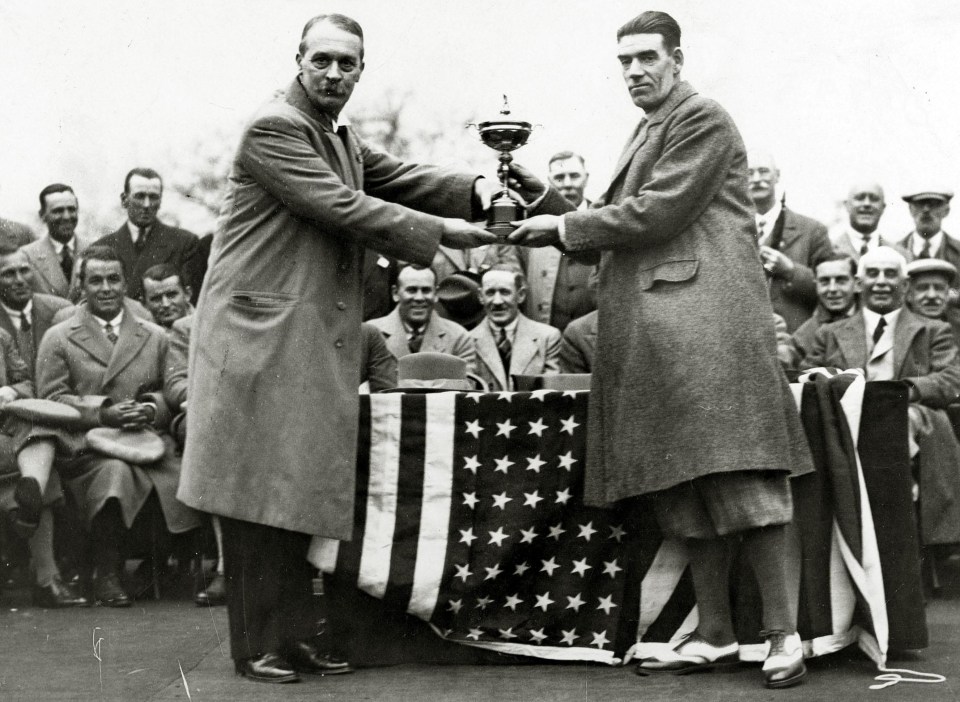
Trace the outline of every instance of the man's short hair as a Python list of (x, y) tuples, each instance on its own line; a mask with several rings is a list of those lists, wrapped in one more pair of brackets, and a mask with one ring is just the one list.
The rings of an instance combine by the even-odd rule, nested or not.
[(482, 291), (482, 279), (488, 272), (499, 271), (505, 271), (514, 274), (515, 286), (518, 292), (526, 286), (526, 279), (522, 270), (514, 264), (506, 263), (497, 263), (482, 272), (480, 279)]
[(72, 194), (76, 197), (75, 193), (71, 186), (61, 183), (55, 183), (47, 186), (42, 189), (39, 194), (40, 212), (42, 215), (45, 211), (46, 206), (45, 199), (48, 195), (63, 192), (68, 192)]
[(550, 157), (548, 164), (548, 170), (554, 162), (561, 161), (565, 161), (574, 158), (578, 159), (585, 170), (586, 168), (585, 163), (585, 159), (579, 154), (569, 150), (565, 150), (557, 153)]
[(857, 263), (853, 257), (845, 254), (833, 253), (818, 262), (814, 269), (814, 273), (816, 274), (816, 270), (822, 263), (844, 261), (849, 264), (851, 276), (857, 276)]
[(324, 21), (342, 30), (358, 37), (361, 42), (360, 58), (363, 59), (363, 43), (364, 39), (362, 29), (359, 23), (351, 18), (342, 14), (337, 13), (319, 14), (308, 20), (303, 29), (298, 51), (302, 57), (306, 49), (305, 39), (310, 29), (315, 25)]
[(663, 42), (667, 50), (671, 52), (680, 46), (681, 30), (675, 19), (665, 12), (657, 11), (645, 11), (627, 22), (618, 29), (617, 36), (618, 41), (625, 36), (637, 34), (659, 34), (663, 38)]
[(177, 277), (181, 288), (186, 290), (183, 276), (180, 270), (174, 265), (170, 263), (161, 263), (149, 267), (142, 275), (141, 283), (148, 280), (160, 282), (171, 277)]
[(130, 170), (127, 174), (124, 181), (124, 193), (129, 193), (129, 188), (130, 182), (133, 176), (139, 176), (149, 180), (160, 180), (162, 189), (163, 182), (159, 173), (155, 169), (144, 167), (137, 167)]
[(436, 272), (430, 267), (412, 263), (404, 263), (399, 266), (395, 279), (399, 280), (400, 275), (403, 271), (408, 269), (418, 271), (428, 270), (433, 273), (435, 286), (438, 282)]
[(115, 250), (112, 246), (102, 244), (92, 245), (83, 251), (79, 272), (79, 282), (84, 285), (87, 264), (89, 260), (105, 261), (109, 262), (114, 261), (120, 263), (122, 268), (122, 262)]
[(897, 262), (900, 276), (904, 278), (908, 278), (907, 269), (907, 262), (903, 255), (897, 250), (887, 246), (879, 246), (863, 255), (860, 259), (857, 270), (857, 276), (862, 279), (865, 274), (866, 266), (875, 258), (881, 255), (889, 256)]

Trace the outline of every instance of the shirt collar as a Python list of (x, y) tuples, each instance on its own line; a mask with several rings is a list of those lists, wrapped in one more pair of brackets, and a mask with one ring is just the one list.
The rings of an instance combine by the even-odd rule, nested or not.
[(755, 221), (759, 224), (762, 219), (765, 224), (765, 232), (769, 232), (774, 223), (778, 220), (783, 208), (781, 201), (777, 200), (771, 208), (765, 214), (755, 213)]
[[(511, 322), (504, 327), (503, 327), (506, 331), (508, 337), (512, 339), (515, 335), (519, 320), (519, 315)], [(499, 337), (500, 326), (493, 323), (488, 316), (487, 322), (495, 337)]]
[(148, 236), (152, 228), (142, 229), (128, 220), (127, 225), (129, 229), (132, 241), (137, 242), (140, 236), (146, 234)]
[(10, 307), (5, 304), (1, 303), (0, 304), (18, 330), (23, 316), (32, 317), (32, 299), (27, 302), (27, 303), (23, 309), (19, 310)]
[(930, 256), (935, 256), (942, 246), (944, 233), (942, 229), (927, 239), (925, 239), (917, 233), (912, 239), (912, 253), (916, 256), (920, 255), (924, 247), (925, 242), (929, 241), (929, 246)]
[(55, 252), (58, 257), (62, 256), (62, 252), (65, 246), (69, 249), (71, 255), (75, 254), (76, 248), (76, 236), (74, 235), (71, 239), (64, 243), (52, 238), (50, 239), (53, 245)]
[(95, 315), (91, 314), (101, 327), (101, 329), (105, 329), (106, 325), (110, 324), (115, 333), (119, 330), (123, 317), (123, 311), (121, 310), (112, 320), (105, 320)]
[(867, 337), (871, 339), (875, 329), (879, 323), (881, 317), (886, 320), (886, 328), (884, 333), (889, 333), (896, 327), (897, 321), (903, 308), (902, 306), (893, 311), (882, 315), (881, 315), (865, 307), (862, 310), (866, 327)]

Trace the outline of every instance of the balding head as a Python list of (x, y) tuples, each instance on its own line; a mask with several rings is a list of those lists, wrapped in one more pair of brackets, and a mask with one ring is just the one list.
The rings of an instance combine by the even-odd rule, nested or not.
[(850, 226), (854, 230), (862, 234), (871, 234), (876, 230), (886, 206), (884, 192), (880, 184), (873, 181), (863, 181), (852, 186), (844, 203), (848, 213)]

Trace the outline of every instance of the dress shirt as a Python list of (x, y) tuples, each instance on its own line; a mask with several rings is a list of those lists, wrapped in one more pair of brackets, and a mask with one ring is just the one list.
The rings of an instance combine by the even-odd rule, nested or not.
[[(768, 245), (771, 234), (783, 208), (781, 201), (777, 200), (771, 208), (765, 214), (755, 213), (755, 220), (759, 236), (758, 240), (761, 245)], [(761, 221), (764, 223), (761, 228)]]
[(865, 235), (853, 229), (848, 227), (846, 233), (851, 243), (853, 250), (859, 253), (865, 242), (868, 252), (874, 250), (879, 246), (879, 231), (875, 230), (868, 235)]
[(932, 258), (936, 257), (943, 244), (944, 232), (941, 230), (928, 239), (924, 239), (922, 236), (915, 232), (912, 238), (912, 252), (916, 258), (920, 256), (926, 242), (929, 241), (929, 256)]
[(120, 326), (122, 322), (123, 315), (123, 311), (120, 311), (117, 316), (110, 320), (105, 320), (96, 315), (93, 315), (94, 319), (98, 322), (104, 332), (107, 324), (109, 323), (115, 334), (119, 337)]
[(508, 324), (504, 328), (492, 322), (488, 316), (487, 322), (496, 342), (499, 338), (500, 334), (500, 329), (503, 328), (506, 330), (506, 336), (512, 346), (514, 342), (519, 319), (519, 315)]
[(892, 338), (895, 332), (896, 324), (902, 309), (902, 306), (891, 312), (881, 315), (865, 307), (862, 309), (864, 318), (867, 343), (868, 348), (872, 350), (874, 345), (872, 339), (874, 332), (882, 316), (886, 321), (886, 326), (878, 343), (887, 337)]
[(22, 321), (22, 315), (26, 314), (28, 318), (32, 320), (32, 298), (22, 310), (18, 310), (1, 303), (0, 304), (8, 316), (15, 329), (19, 331), (21, 329)]
[(132, 242), (135, 244), (137, 243), (141, 235), (146, 236), (150, 234), (151, 228), (141, 229), (134, 224), (128, 220), (127, 223), (130, 233)]
[(62, 243), (51, 237), (51, 241), (58, 259), (62, 257), (62, 252), (65, 246), (67, 247), (71, 256), (75, 261), (76, 255), (76, 238), (74, 235), (67, 243)]

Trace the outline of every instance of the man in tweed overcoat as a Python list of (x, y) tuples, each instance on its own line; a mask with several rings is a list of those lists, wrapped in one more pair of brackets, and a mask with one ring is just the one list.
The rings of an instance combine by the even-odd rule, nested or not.
[(789, 477), (813, 469), (787, 382), (778, 365), (772, 315), (756, 242), (744, 146), (733, 121), (717, 103), (699, 96), (679, 75), (683, 62), (678, 24), (663, 12), (645, 12), (619, 29), (618, 56), (633, 102), (646, 112), (617, 164), (610, 187), (589, 211), (574, 212), (557, 191), (545, 187), (522, 167), (514, 168), (514, 188), (533, 200), (529, 218), (511, 235), (509, 244), (560, 246), (570, 253), (601, 258), (597, 352), (590, 403), (586, 500), (597, 505), (643, 495), (666, 535), (686, 540), (700, 613), (698, 629), (673, 649), (640, 664), (640, 672), (678, 672), (736, 662), (739, 648), (730, 619), (728, 582), (731, 546), (741, 543), (756, 572), (763, 600), (763, 619), (770, 647), (764, 670), (767, 686), (784, 687), (798, 683), (806, 673), (796, 620), (799, 561), (786, 526), (793, 519)]

